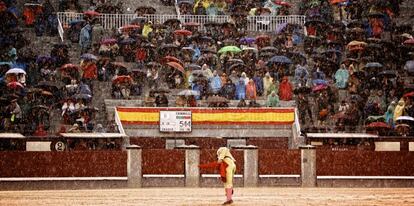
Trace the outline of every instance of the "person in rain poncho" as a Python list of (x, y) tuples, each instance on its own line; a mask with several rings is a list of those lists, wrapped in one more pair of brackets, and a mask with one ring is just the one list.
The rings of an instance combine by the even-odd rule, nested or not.
[(278, 107), (279, 105), (279, 97), (276, 93), (275, 91), (272, 91), (270, 95), (268, 95), (267, 102), (267, 106), (270, 107)]
[(149, 35), (153, 30), (152, 25), (152, 23), (153, 22), (149, 21), (146, 23), (145, 24), (142, 30), (142, 36), (146, 37), (147, 39)]
[(349, 75), (349, 73), (344, 64), (343, 63), (337, 71), (336, 70), (335, 77), (335, 81), (336, 79), (335, 85), (340, 89), (345, 89), (347, 86)]
[(222, 84), (221, 79), (216, 70), (214, 70), (213, 75), (214, 76), (210, 78), (210, 88), (213, 93), (216, 94), (219, 92), (222, 86)]
[(89, 22), (81, 29), (80, 33), (79, 44), (81, 46), (81, 50), (82, 54), (85, 53), (91, 48), (92, 40), (91, 36), (92, 28)]
[(220, 171), (221, 180), (223, 181), (225, 190), (226, 197), (226, 201), (222, 204), (225, 205), (229, 205), (233, 203), (232, 197), (233, 195), (233, 180), (236, 169), (235, 159), (230, 152), (230, 149), (226, 147), (220, 147), (217, 151), (217, 156), (218, 160), (219, 161), (210, 163), (204, 164), (199, 165), (200, 168), (212, 168), (219, 169)]
[(293, 95), (292, 90), (292, 86), (290, 82), (289, 81), (287, 76), (284, 76), (281, 83), (280, 82), (279, 89), (279, 96), (281, 100), (288, 101), (292, 100)]
[(307, 67), (302, 66), (301, 64), (297, 64), (296, 67), (295, 71), (295, 75), (294, 79), (295, 81), (295, 85), (299, 87), (304, 86), (305, 86), (307, 81), (309, 77), (309, 73), (306, 68)]
[(394, 121), (393, 120), (395, 119), (393, 119), (396, 106), (397, 105), (395, 101), (392, 101), (388, 107), (386, 112), (385, 115), (385, 121), (388, 125), (392, 126), (394, 125)]
[(256, 100), (257, 96), (256, 86), (253, 80), (251, 78), (246, 86), (246, 98), (250, 100)]
[(404, 99), (400, 99), (397, 106), (395, 108), (393, 117), (394, 122), (396, 121), (398, 117), (403, 116), (404, 109), (405, 107), (405, 103)]
[(213, 74), (211, 70), (207, 64), (203, 64), (202, 67), (202, 69), (203, 75), (209, 79), (213, 77)]
[(246, 88), (245, 81), (241, 78), (240, 78), (238, 83), (236, 85), (236, 98), (237, 100), (241, 100), (246, 98)]
[(263, 79), (264, 95), (267, 96), (271, 93), (269, 89), (271, 87), (273, 80), (273, 79), (268, 71), (265, 75), (265, 77)]

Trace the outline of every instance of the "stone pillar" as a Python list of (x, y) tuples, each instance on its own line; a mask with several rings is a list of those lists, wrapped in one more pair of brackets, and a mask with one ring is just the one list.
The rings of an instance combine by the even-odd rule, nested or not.
[(300, 146), (301, 152), (301, 175), (302, 187), (316, 187), (317, 185), (316, 164), (316, 149), (314, 146), (310, 145), (305, 145), (307, 146)]
[[(247, 145), (249, 146), (242, 146), (232, 147), (235, 149), (243, 149), (244, 151), (244, 168), (243, 179), (244, 187), (256, 187), (258, 184), (259, 175), (258, 172), (258, 149), (257, 147), (252, 145)], [(241, 166), (240, 164), (239, 167)]]
[(137, 188), (142, 187), (142, 148), (136, 145), (130, 145), (126, 147), (128, 154), (127, 167), (128, 183), (128, 187), (133, 188)]
[(185, 186), (188, 187), (199, 187), (200, 185), (200, 171), (198, 165), (199, 167), (200, 161), (200, 149), (198, 146), (194, 145), (184, 145), (176, 147), (176, 149), (185, 149)]

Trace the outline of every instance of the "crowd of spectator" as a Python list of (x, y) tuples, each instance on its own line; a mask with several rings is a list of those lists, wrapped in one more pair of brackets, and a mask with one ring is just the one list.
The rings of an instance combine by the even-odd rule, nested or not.
[[(7, 108), (5, 119), (15, 122), (29, 120), (25, 115), (17, 115), (21, 109), (18, 102), (42, 101), (37, 103), (49, 108), (55, 106), (46, 92), (52, 93), (51, 97), (58, 99), (64, 121), (68, 124), (80, 123), (85, 130), (93, 130), (93, 123), (89, 124), (96, 109), (88, 105), (93, 96), (93, 86), (95, 81), (112, 81), (112, 98), (125, 99), (144, 98), (144, 106), (182, 106), (194, 107), (206, 102), (209, 107), (226, 107), (234, 99), (239, 107), (279, 107), (282, 101), (297, 105), (302, 126), (332, 126), (338, 131), (352, 131), (364, 125), (366, 130), (382, 134), (411, 135), (414, 111), (412, 105), (414, 83), (410, 78), (414, 68), (414, 44), (412, 26), (394, 20), (399, 16), (399, 1), (369, 0), (314, 0), (301, 2), (298, 14), (307, 16), (305, 26), (285, 23), (270, 33), (256, 34), (248, 33), (243, 25), (248, 16), (285, 15), (292, 13), (292, 5), (282, 1), (249, 1), (200, 0), (195, 1), (177, 1), (181, 15), (216, 15), (226, 14), (230, 16), (229, 22), (223, 23), (210, 22), (202, 25), (196, 22), (182, 22), (177, 19), (170, 19), (164, 22), (151, 22), (144, 15), (155, 13), (155, 9), (139, 7), (136, 11), (136, 18), (129, 24), (110, 31), (104, 30), (100, 21), (100, 12), (122, 12), (116, 9), (109, 11), (97, 9), (120, 6), (106, 3), (91, 3), (91, 7), (83, 9), (84, 19), (69, 23), (67, 33), (72, 45), (59, 44), (54, 46), (50, 56), (39, 56), (24, 49), (16, 48), (16, 43), (5, 43), (2, 61), (7, 63), (2, 65), (5, 91), (9, 91), (18, 98), (6, 98)], [(62, 1), (59, 10), (80, 12), (78, 1)], [(80, 62), (69, 62), (69, 50), (79, 45), (81, 51)], [(40, 95), (29, 97), (27, 89), (20, 89), (19, 83), (24, 88), (41, 88)], [(18, 64), (27, 66), (23, 72), (6, 74)], [(10, 31), (2, 30), (3, 37), (11, 38)], [(45, 25), (54, 20), (49, 11)], [(48, 31), (53, 31), (55, 26), (46, 26)], [(52, 87), (63, 88), (59, 94)], [(48, 125), (40, 120), (36, 125)], [(4, 4), (8, 13), (10, 5)], [(8, 28), (12, 29), (13, 20)], [(35, 86), (41, 83), (47, 86)]]

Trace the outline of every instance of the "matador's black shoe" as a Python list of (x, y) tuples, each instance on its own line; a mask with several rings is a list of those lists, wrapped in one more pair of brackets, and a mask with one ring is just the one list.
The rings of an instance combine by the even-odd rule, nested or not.
[(229, 205), (233, 203), (233, 200), (229, 200), (225, 202), (221, 205)]

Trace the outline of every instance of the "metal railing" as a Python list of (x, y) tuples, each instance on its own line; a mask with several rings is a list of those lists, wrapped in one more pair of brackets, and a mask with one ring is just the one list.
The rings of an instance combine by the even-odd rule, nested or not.
[(62, 42), (64, 41), (64, 30), (61, 22), (59, 18), (58, 19), (58, 30), (59, 36)]

